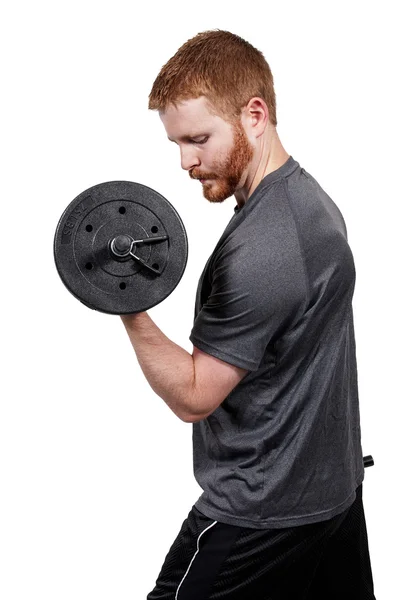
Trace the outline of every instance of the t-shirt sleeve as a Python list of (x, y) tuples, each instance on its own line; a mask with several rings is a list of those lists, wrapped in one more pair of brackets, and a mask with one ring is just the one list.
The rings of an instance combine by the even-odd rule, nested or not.
[(206, 301), (198, 312), (189, 338), (193, 345), (205, 352), (228, 363), (251, 371), (259, 368), (270, 340), (275, 334), (291, 324), (297, 319), (305, 298), (306, 288), (303, 279), (303, 267), (300, 254), (289, 252), (289, 248), (276, 252), (271, 252), (266, 249), (253, 253), (251, 248), (243, 244), (229, 250), (226, 250), (216, 257), (212, 271), (211, 291)]

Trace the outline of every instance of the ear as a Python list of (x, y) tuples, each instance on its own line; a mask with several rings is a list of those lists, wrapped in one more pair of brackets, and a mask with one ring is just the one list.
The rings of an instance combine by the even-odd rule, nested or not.
[(243, 117), (245, 130), (249, 133), (247, 134), (256, 138), (263, 134), (269, 121), (269, 113), (267, 105), (262, 98), (255, 97), (251, 99), (243, 110)]

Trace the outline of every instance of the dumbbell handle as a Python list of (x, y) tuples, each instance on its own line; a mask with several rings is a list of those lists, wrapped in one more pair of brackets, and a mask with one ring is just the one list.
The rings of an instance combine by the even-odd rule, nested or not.
[(374, 465), (374, 461), (372, 456), (370, 455), (366, 455), (368, 456), (363, 457), (364, 465), (365, 468)]

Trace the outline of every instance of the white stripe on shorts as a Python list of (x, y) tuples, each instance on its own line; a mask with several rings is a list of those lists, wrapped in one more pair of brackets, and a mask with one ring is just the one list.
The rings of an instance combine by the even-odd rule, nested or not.
[(175, 599), (176, 600), (178, 599), (178, 596), (179, 590), (191, 567), (192, 564), (199, 551), (199, 543), (200, 539), (205, 532), (216, 524), (217, 524), (217, 521), (215, 521), (205, 529), (199, 536), (197, 542), (197, 549), (189, 565), (187, 570), (182, 579), (178, 587), (176, 592)]

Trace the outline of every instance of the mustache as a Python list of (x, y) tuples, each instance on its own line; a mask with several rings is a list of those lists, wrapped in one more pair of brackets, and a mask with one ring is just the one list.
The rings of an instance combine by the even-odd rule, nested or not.
[(195, 180), (204, 179), (217, 179), (215, 178), (217, 177), (212, 174), (198, 174), (198, 173), (194, 171), (190, 171), (189, 174), (190, 178)]

